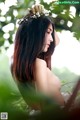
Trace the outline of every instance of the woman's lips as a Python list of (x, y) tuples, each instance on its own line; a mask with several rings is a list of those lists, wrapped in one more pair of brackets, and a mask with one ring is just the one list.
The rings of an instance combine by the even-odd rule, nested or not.
[(48, 48), (50, 45), (51, 44), (47, 44)]

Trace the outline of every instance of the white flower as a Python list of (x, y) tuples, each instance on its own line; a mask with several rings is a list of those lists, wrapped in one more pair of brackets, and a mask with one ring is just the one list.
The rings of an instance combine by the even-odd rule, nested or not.
[(37, 18), (43, 15), (48, 16), (49, 16), (49, 12), (51, 11), (46, 10), (43, 5), (39, 4), (37, 5), (33, 5), (31, 9), (29, 7), (27, 13), (27, 14), (24, 18), (20, 19), (21, 20), (17, 23), (22, 24), (20, 23), (24, 22), (28, 21), (29, 18)]
[(34, 18), (40, 17), (42, 15), (48, 16), (49, 15), (49, 11), (45, 9), (44, 10), (44, 6), (40, 4), (36, 5), (33, 5), (31, 9), (28, 10), (32, 13), (31, 17)]

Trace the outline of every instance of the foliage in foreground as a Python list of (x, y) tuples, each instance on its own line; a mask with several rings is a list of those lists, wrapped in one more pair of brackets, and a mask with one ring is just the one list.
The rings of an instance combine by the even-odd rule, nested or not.
[[(54, 120), (52, 119), (61, 120), (59, 119), (64, 120), (71, 120), (72, 118), (76, 118), (75, 119), (79, 117), (80, 109), (80, 108), (74, 108), (74, 109), (69, 111), (59, 107), (55, 102), (46, 102), (43, 106), (42, 112), (38, 111), (37, 112), (33, 110), (33, 112), (31, 109), (26, 103), (23, 99), (13, 79), (12, 78), (10, 71), (8, 60), (8, 58), (6, 56), (2, 55), (0, 55), (0, 112), (8, 112), (8, 114), (9, 120), (19, 120), (17, 119), (22, 120), (42, 120), (46, 119), (47, 120), (49, 119)], [(34, 96), (33, 96), (32, 97), (31, 101), (34, 101)], [(30, 98), (31, 96), (30, 92), (28, 95), (30, 95)], [(33, 95), (35, 94), (32, 93), (32, 95)], [(78, 106), (80, 105), (79, 103)], [(68, 87), (67, 88), (68, 90)], [(80, 101), (79, 102), (80, 104)]]

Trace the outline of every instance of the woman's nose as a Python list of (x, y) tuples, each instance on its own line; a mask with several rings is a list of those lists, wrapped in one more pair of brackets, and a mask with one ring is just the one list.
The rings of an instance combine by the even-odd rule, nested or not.
[(51, 34), (50, 38), (50, 42), (53, 42), (53, 38)]

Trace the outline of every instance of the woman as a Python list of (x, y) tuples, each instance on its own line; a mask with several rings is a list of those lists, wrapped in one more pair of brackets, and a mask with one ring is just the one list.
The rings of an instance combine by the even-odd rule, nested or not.
[[(43, 6), (41, 5), (36, 5), (32, 7), (27, 14), (19, 23), (20, 24), (16, 34), (15, 41), (15, 45), (13, 59), (13, 63), (12, 72), (14, 77), (16, 78), (18, 85), (20, 85), (19, 88), (23, 96), (24, 92), (22, 92), (21, 87), (24, 86), (23, 88), (26, 88), (28, 87), (29, 83), (33, 85), (36, 91), (37, 91), (49, 97), (54, 100), (60, 105), (64, 105), (64, 101), (62, 96), (60, 92), (60, 82), (58, 78), (51, 72), (51, 56), (53, 53), (56, 45), (58, 41), (56, 40), (57, 36), (57, 35), (54, 29), (54, 24), (51, 19), (51, 18), (45, 10)], [(28, 91), (25, 89), (26, 93)], [(27, 86), (26, 84), (27, 82)], [(28, 96), (27, 97), (28, 99)]]

